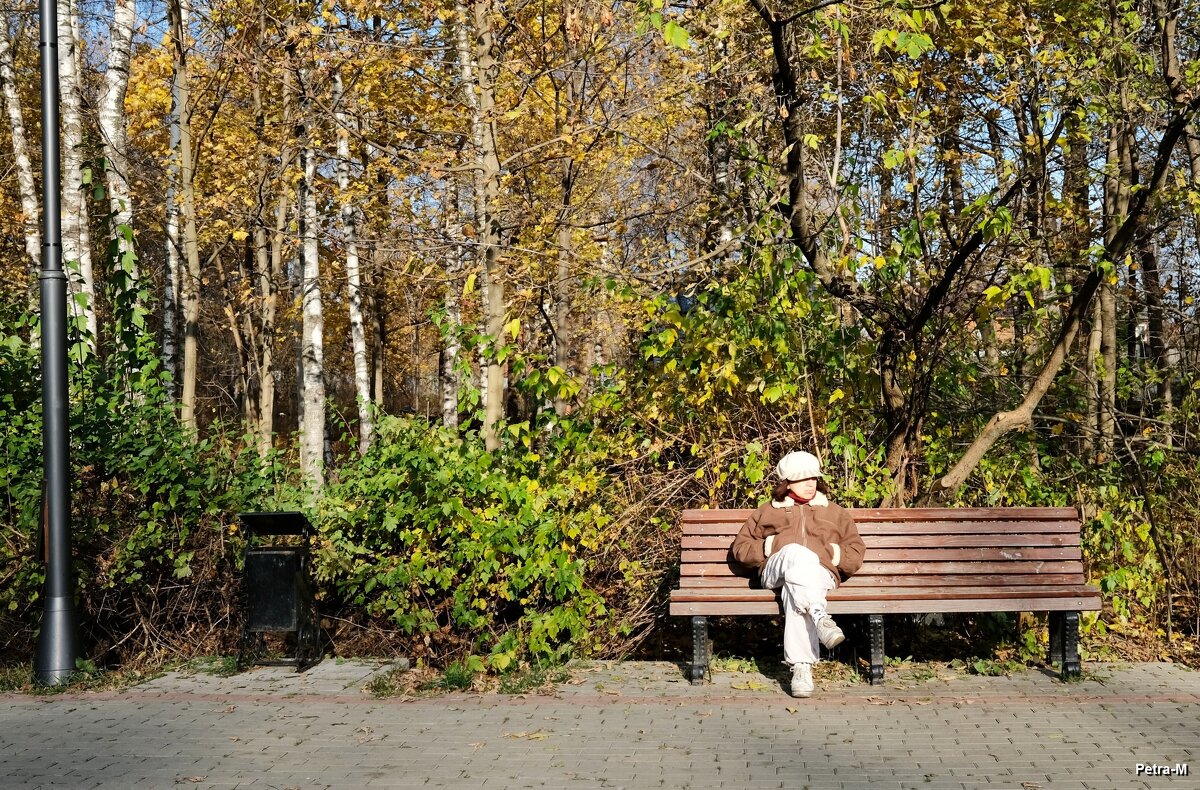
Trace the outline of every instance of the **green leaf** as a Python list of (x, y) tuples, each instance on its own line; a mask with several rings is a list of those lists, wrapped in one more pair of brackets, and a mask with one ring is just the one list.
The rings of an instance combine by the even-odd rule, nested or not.
[(685, 49), (689, 47), (690, 37), (687, 30), (674, 22), (668, 22), (663, 25), (662, 33), (667, 43), (673, 47), (680, 49)]

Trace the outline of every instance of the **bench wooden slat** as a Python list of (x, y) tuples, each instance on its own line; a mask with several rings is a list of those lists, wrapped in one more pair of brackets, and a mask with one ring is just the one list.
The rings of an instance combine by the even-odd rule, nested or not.
[[(989, 534), (947, 534), (937, 539), (937, 545), (943, 547), (954, 547), (1037, 546), (1050, 547), (1079, 545), (1078, 536), (1065, 533), (1044, 534), (1034, 533), (1008, 534), (993, 533)], [(925, 548), (931, 544), (928, 535), (864, 535), (863, 539), (869, 549), (902, 548), (917, 546)], [(705, 549), (727, 549), (731, 544), (730, 536), (714, 535), (686, 536), (682, 538), (681, 547), (685, 557), (690, 550)]]
[[(1020, 521), (1002, 523), (941, 521), (881, 523), (857, 523), (860, 534), (865, 539), (873, 535), (955, 535), (978, 534), (985, 535), (1028, 534), (1058, 534), (1078, 536), (1080, 529), (1078, 520), (1065, 521), (1046, 521), (1042, 522)], [(682, 533), (685, 537), (694, 536), (714, 536), (723, 535), (732, 538), (740, 529), (745, 520), (741, 519), (736, 521), (722, 522), (684, 523)]]
[[(990, 508), (848, 508), (855, 521), (862, 523), (875, 521), (894, 522), (943, 520), (948, 517), (960, 521), (979, 521), (1000, 522), (1024, 520), (1046, 521), (1078, 519), (1078, 512), (1073, 508), (1027, 508), (1001, 507)], [(752, 513), (753, 508), (712, 510), (706, 509), (686, 509), (681, 514), (683, 522), (707, 523), (738, 520), (743, 521)]]
[[(1092, 591), (1085, 585), (1026, 586), (1004, 585), (944, 588), (936, 587), (896, 587), (842, 588), (829, 592), (828, 601), (891, 600), (932, 600), (936, 601), (977, 598), (982, 599), (1009, 598), (1015, 597), (1038, 598), (1089, 596)], [(670, 601), (715, 601), (775, 600), (775, 590), (723, 588), (719, 589), (675, 590), (671, 592)]]
[[(1014, 584), (1018, 586), (1034, 584), (1065, 585), (1085, 583), (1082, 574), (971, 574), (953, 575), (949, 574), (907, 575), (856, 575), (842, 584), (840, 589), (857, 587), (894, 586), (911, 586), (918, 587), (939, 585), (945, 587), (960, 586)], [(756, 580), (731, 574), (723, 577), (703, 576), (685, 576), (680, 579), (680, 588), (711, 588), (756, 589)]]
[(955, 561), (1010, 562), (1029, 560), (1066, 560), (1083, 559), (1080, 547), (1024, 548), (941, 548), (869, 549), (872, 562), (917, 561), (936, 563)]
[(991, 522), (958, 522), (951, 520), (936, 521), (856, 523), (861, 535), (964, 535), (969, 534), (992, 535), (1051, 534), (1078, 535), (1081, 526), (1077, 519), (1066, 520)]
[(864, 537), (864, 541), (870, 549), (904, 548), (916, 545), (927, 548), (933, 543), (940, 547), (950, 548), (959, 547), (1056, 547), (1079, 546), (1078, 534), (1062, 533), (1023, 533), (950, 534), (938, 535), (932, 542), (929, 535), (922, 534), (872, 535)]
[[(909, 562), (867, 562), (857, 575), (888, 574), (997, 574), (1010, 574), (1073, 573), (1083, 575), (1082, 561), (1031, 560), (1027, 561), (986, 562), (951, 562), (931, 563)], [(714, 563), (686, 563), (681, 565), (680, 576), (705, 576), (728, 577), (735, 575), (726, 562)]]
[[(852, 601), (829, 600), (828, 610), (832, 615), (847, 614), (924, 614), (932, 612), (942, 613), (1092, 611), (1100, 608), (1099, 594), (1092, 596), (1074, 596), (1062, 598), (1013, 598), (944, 600)], [(669, 609), (671, 615), (756, 615), (779, 616), (779, 608), (776, 602), (763, 600), (751, 602), (683, 602), (671, 603)]]
[[(964, 561), (1070, 560), (1083, 558), (1079, 547), (1023, 548), (922, 548), (882, 549), (867, 547), (872, 562), (889, 561), (918, 561), (933, 562)], [(727, 560), (729, 552), (727, 548), (719, 549), (689, 549), (682, 557), (683, 563), (719, 563)]]

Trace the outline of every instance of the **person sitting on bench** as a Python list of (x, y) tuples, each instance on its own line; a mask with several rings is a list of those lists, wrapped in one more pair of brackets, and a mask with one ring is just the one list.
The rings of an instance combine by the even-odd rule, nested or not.
[(736, 562), (758, 573), (763, 587), (779, 590), (784, 612), (784, 661), (792, 670), (790, 693), (795, 697), (810, 697), (814, 689), (812, 670), (819, 657), (818, 641), (830, 649), (844, 641), (844, 634), (826, 611), (826, 593), (856, 572), (862, 565), (866, 547), (849, 512), (829, 501), (818, 458), (808, 452), (796, 451), (787, 454), (776, 464), (777, 483), (771, 501), (758, 508), (744, 523), (729, 549)]

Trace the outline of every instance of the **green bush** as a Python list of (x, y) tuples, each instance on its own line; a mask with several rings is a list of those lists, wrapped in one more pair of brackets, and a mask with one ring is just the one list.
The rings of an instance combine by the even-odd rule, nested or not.
[(489, 666), (502, 671), (522, 656), (554, 660), (594, 648), (607, 611), (604, 599), (587, 584), (588, 556), (601, 544), (609, 517), (594, 501), (604, 479), (601, 469), (582, 462), (562, 464), (516, 445), (507, 445), (497, 454), (486, 452), (478, 436), (430, 425), (422, 419), (386, 417), (380, 421), (377, 439), (364, 457), (345, 466), (318, 505), (320, 536), (315, 565), (318, 580), (346, 604), (387, 619), (404, 634), (417, 636), (433, 655), (487, 653)]
[[(241, 542), (226, 529), (236, 512), (256, 506), (274, 493), (279, 470), (273, 458), (263, 461), (220, 425), (212, 426), (200, 441), (179, 422), (151, 345), (134, 349), (135, 368), (128, 364), (130, 358), (72, 360), (70, 375), (71, 541), (77, 605), (85, 653), (100, 663), (119, 663), (139, 657), (192, 654), (229, 648), (236, 633), (233, 623)], [(42, 474), (40, 375), (36, 352), (27, 338), (35, 322), (11, 322), (0, 333), (0, 425), (4, 425), (0, 455), (0, 485), (6, 493), (0, 508), (0, 522), (6, 538), (0, 545), (0, 625), (6, 637), (0, 657), (25, 661), (31, 653), (40, 616), (44, 568), (39, 560)]]

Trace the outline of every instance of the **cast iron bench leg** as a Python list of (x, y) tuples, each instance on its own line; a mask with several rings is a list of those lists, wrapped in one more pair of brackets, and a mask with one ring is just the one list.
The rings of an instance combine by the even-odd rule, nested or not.
[(1051, 665), (1057, 662), (1061, 665), (1063, 661), (1063, 612), (1055, 611), (1049, 613), (1049, 647), (1048, 660)]
[(1062, 616), (1062, 646), (1063, 652), (1061, 676), (1064, 681), (1072, 677), (1079, 677), (1081, 673), (1081, 665), (1078, 652), (1079, 630), (1079, 612), (1064, 612)]
[(707, 620), (705, 616), (692, 616), (692, 623), (694, 646), (693, 662), (689, 679), (692, 684), (702, 683), (707, 675), (709, 662), (708, 645)]
[(868, 615), (870, 635), (871, 658), (870, 679), (872, 685), (883, 680), (884, 672), (884, 643), (883, 616), (878, 614)]
[(1064, 681), (1081, 675), (1081, 665), (1078, 653), (1079, 623), (1079, 612), (1051, 612), (1049, 620), (1049, 634), (1050, 640), (1049, 659), (1051, 663), (1060, 662), (1060, 676)]

